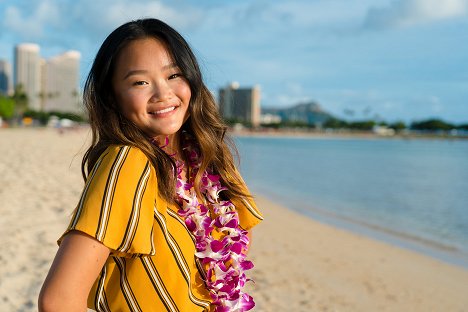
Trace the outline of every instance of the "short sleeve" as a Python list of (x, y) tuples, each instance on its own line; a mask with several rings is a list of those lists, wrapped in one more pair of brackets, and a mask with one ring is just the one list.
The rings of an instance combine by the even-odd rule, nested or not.
[(150, 161), (142, 151), (136, 148), (128, 146), (110, 146), (97, 161), (87, 180), (79, 202), (65, 235), (72, 230), (80, 231), (93, 237), (111, 249), (111, 254), (123, 256), (131, 256), (135, 254), (145, 254), (154, 255), (154, 250), (152, 234), (154, 212), (154, 208), (157, 192), (157, 183), (155, 173)]
[[(259, 223), (263, 220), (263, 216), (258, 209), (252, 197), (241, 197), (230, 200), (235, 206), (238, 213), (240, 225), (244, 230), (249, 230)], [(249, 193), (246, 187), (244, 187), (244, 191), (249, 194)]]

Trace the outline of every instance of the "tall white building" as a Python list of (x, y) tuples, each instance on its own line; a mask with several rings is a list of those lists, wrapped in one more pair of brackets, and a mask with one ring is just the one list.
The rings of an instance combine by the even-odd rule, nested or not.
[(60, 55), (48, 59), (45, 65), (44, 82), (44, 89), (41, 97), (45, 106), (43, 106), (44, 111), (56, 111), (78, 113), (82, 113), (80, 102), (79, 83), (79, 64), (81, 56), (78, 51), (68, 51)]
[(40, 49), (37, 44), (27, 43), (16, 45), (15, 50), (15, 87), (21, 85), (28, 98), (29, 108), (33, 110), (41, 110), (40, 103), (41, 84), (40, 63), (40, 57), (39, 53)]
[(0, 60), (0, 95), (12, 95), (13, 91), (13, 87), (12, 78), (11, 64), (8, 61), (4, 60)]

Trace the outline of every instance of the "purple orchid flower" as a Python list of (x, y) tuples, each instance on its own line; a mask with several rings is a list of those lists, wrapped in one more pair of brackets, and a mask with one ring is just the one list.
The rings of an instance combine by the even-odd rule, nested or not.
[[(255, 305), (253, 298), (243, 291), (244, 284), (249, 281), (244, 272), (253, 268), (253, 263), (245, 259), (247, 247), (249, 243), (247, 232), (239, 228), (239, 218), (234, 205), (228, 200), (220, 200), (220, 193), (228, 189), (221, 185), (221, 177), (210, 168), (201, 174), (200, 193), (206, 198), (200, 202), (194, 189), (193, 181), (199, 170), (202, 159), (199, 148), (193, 139), (186, 132), (183, 141), (183, 150), (191, 170), (187, 182), (181, 178), (184, 164), (175, 159), (177, 176), (176, 189), (177, 196), (176, 200), (181, 206), (177, 214), (184, 219), (186, 227), (195, 236), (196, 257), (200, 259), (207, 267), (205, 284), (211, 295), (215, 312), (241, 312), (251, 310)], [(211, 235), (214, 229), (223, 234), (222, 239), (216, 239)], [(167, 137), (165, 144), (162, 149), (170, 143)]]

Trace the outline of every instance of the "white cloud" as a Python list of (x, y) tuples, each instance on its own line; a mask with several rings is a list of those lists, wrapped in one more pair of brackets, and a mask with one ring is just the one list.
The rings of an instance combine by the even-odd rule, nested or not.
[(317, 33), (323, 36), (332, 32), (348, 30), (351, 25), (358, 25), (369, 6), (387, 0), (366, 0), (354, 1), (332, 0), (315, 0), (275, 1), (253, 0), (251, 1), (240, 1), (222, 2), (204, 11), (205, 15), (203, 22), (206, 27), (223, 30), (236, 29), (240, 32), (248, 29), (251, 35), (258, 38), (260, 33), (263, 37), (269, 33), (268, 40), (276, 39), (287, 40), (291, 37), (302, 35), (302, 39), (310, 38), (313, 33)]
[(270, 101), (276, 104), (275, 106), (282, 107), (286, 107), (297, 104), (302, 103), (308, 102), (313, 100), (311, 96), (307, 94), (303, 87), (300, 83), (294, 82), (290, 82), (285, 85), (285, 89), (280, 91), (283, 93), (276, 94)]
[(287, 107), (295, 105), (301, 103), (305, 103), (313, 100), (310, 96), (295, 96), (288, 94), (280, 94), (276, 96), (275, 96), (273, 100), (276, 104), (275, 107)]
[(288, 93), (295, 95), (299, 95), (303, 93), (304, 91), (303, 87), (300, 83), (292, 82), (288, 82), (286, 86), (286, 91), (287, 89)]
[(58, 8), (52, 1), (41, 1), (38, 6), (29, 12), (21, 11), (17, 6), (8, 6), (5, 10), (3, 21), (3, 27), (9, 31), (19, 35), (24, 40), (39, 39), (44, 36), (45, 30), (48, 26), (54, 26), (56, 27), (61, 24), (61, 20)]
[(195, 28), (203, 18), (203, 12), (199, 9), (186, 5), (179, 7), (164, 4), (160, 1), (143, 1), (133, 2), (125, 0), (104, 0), (100, 1), (90, 0), (71, 1), (49, 0), (44, 0), (26, 7), (14, 4), (7, 6), (1, 13), (0, 20), (3, 20), (1, 28), (14, 36), (20, 41), (30, 40), (39, 41), (58, 40), (67, 41), (71, 40), (70, 35), (72, 33), (93, 42), (101, 39), (116, 27), (127, 21), (145, 17), (154, 17), (162, 20), (179, 30)]
[(374, 29), (400, 27), (404, 27), (436, 21), (460, 17), (468, 15), (468, 0), (396, 0), (391, 2), (389, 6), (380, 8), (374, 7), (368, 10), (364, 23), (364, 27)]
[(75, 13), (75, 18), (83, 23), (85, 27), (91, 31), (96, 31), (96, 29), (102, 29), (108, 32), (125, 22), (136, 19), (147, 17), (154, 17), (162, 20), (179, 29), (194, 27), (200, 19), (201, 12), (193, 7), (187, 7), (180, 9), (170, 6), (164, 4), (160, 1), (144, 1), (134, 2), (119, 0), (121, 1), (99, 1), (97, 4), (95, 0), (78, 1), (74, 6)]

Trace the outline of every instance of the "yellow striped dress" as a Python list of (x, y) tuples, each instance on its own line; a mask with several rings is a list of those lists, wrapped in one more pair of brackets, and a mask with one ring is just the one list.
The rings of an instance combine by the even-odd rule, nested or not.
[[(195, 251), (194, 238), (185, 225), (184, 221), (177, 213), (178, 207), (165, 201), (158, 193), (157, 180), (154, 167), (142, 151), (134, 147), (113, 145), (106, 149), (95, 165), (87, 180), (80, 200), (65, 235), (72, 230), (78, 230), (95, 238), (109, 248), (111, 252), (88, 297), (88, 307), (97, 311), (211, 311), (211, 299), (202, 279), (199, 269), (204, 270), (194, 256)], [(232, 200), (238, 211), (241, 227), (248, 230), (263, 219), (252, 200), (242, 199)]]

